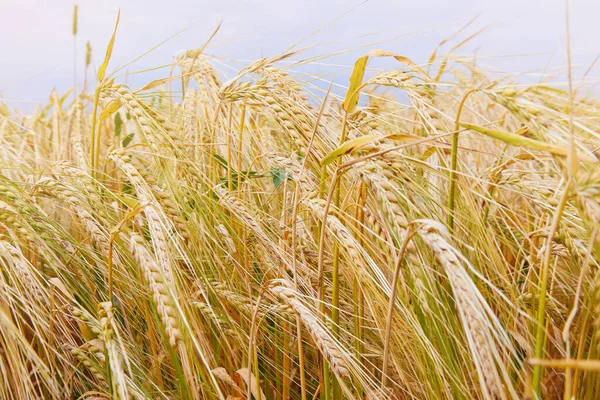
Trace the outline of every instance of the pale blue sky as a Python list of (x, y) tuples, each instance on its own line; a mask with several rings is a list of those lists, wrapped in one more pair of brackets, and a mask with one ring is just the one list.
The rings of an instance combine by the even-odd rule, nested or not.
[[(354, 51), (324, 62), (351, 66), (356, 58), (368, 50), (361, 47), (372, 43), (368, 48), (381, 48), (411, 57), (418, 63), (424, 62), (437, 43), (476, 16), (476, 22), (453, 43), (465, 38), (482, 28), (489, 28), (458, 54), (467, 54), (477, 49), (481, 62), (498, 71), (529, 71), (531, 76), (543, 69), (547, 63), (557, 68), (566, 64), (565, 31), (565, 4), (563, 0), (453, 0), (387, 1), (291, 0), (203, 1), (181, 0), (162, 1), (142, 0), (105, 0), (101, 1), (79, 1), (78, 70), (82, 73), (86, 39), (92, 41), (94, 66), (101, 62), (119, 7), (121, 11), (121, 23), (109, 71), (132, 60), (185, 27), (192, 27), (129, 67), (130, 72), (168, 64), (179, 49), (201, 47), (221, 20), (223, 25), (207, 52), (227, 59), (248, 60), (275, 54), (319, 29), (323, 30), (306, 40), (305, 45), (329, 43), (312, 50), (309, 55), (324, 54), (349, 49)], [(28, 110), (32, 104), (45, 101), (53, 87), (66, 91), (73, 83), (73, 39), (71, 33), (72, 0), (0, 0), (0, 96), (14, 106)], [(600, 0), (577, 0), (571, 2), (571, 23), (573, 58), (577, 73), (581, 74), (600, 53)], [(335, 73), (343, 84), (349, 68), (318, 65), (311, 71), (329, 79)], [(169, 71), (159, 70), (138, 77), (140, 82), (165, 76)], [(589, 74), (589, 83), (599, 81), (600, 65)], [(223, 66), (241, 67), (243, 63), (225, 61)]]

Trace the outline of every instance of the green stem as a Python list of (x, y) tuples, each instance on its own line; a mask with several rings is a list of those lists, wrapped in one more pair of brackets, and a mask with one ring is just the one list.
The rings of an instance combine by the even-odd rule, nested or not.
[(386, 320), (385, 334), (383, 358), (382, 375), (381, 387), (385, 388), (387, 384), (387, 377), (389, 357), (389, 346), (391, 335), (391, 330), (393, 313), (397, 290), (398, 282), (400, 276), (400, 272), (405, 253), (409, 243), (413, 235), (413, 226), (410, 225), (405, 235), (395, 267), (394, 274), (392, 282), (391, 293), (388, 306), (388, 312)]
[(468, 96), (479, 89), (471, 89), (465, 93), (459, 105), (455, 122), (454, 132), (452, 136), (452, 145), (451, 162), (450, 179), (448, 195), (448, 227), (452, 232), (454, 229), (454, 213), (455, 203), (456, 183), (456, 179), (459, 133), (460, 126), (459, 124), (462, 111), (464, 105)]
[[(540, 279), (540, 285), (539, 300), (537, 318), (537, 323), (535, 355), (535, 359), (541, 359), (544, 351), (545, 331), (545, 312), (547, 296), (547, 292), (549, 269), (551, 259), (553, 238), (557, 231), (560, 221), (568, 200), (572, 185), (571, 179), (569, 179), (558, 206), (554, 214), (551, 227), (545, 245), (545, 250)], [(536, 399), (541, 399), (541, 387), (542, 365), (534, 365), (533, 390)]]
[[(340, 299), (339, 284), (339, 244), (337, 241), (334, 243), (333, 256), (332, 287), (332, 330), (334, 337), (339, 338), (339, 325), (340, 321), (339, 310)], [(334, 204), (337, 209), (340, 205), (340, 179), (337, 179), (334, 185)], [(348, 113), (345, 113), (342, 125), (340, 140), (340, 146), (345, 142), (347, 134), (347, 123)], [(339, 383), (335, 379), (333, 389), (333, 399), (341, 399), (341, 389)], [(336, 162), (338, 166), (340, 162), (339, 158)]]

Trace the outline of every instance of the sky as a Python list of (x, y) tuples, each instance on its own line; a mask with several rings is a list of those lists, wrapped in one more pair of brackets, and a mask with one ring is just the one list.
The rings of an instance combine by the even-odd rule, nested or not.
[[(314, 46), (300, 58), (341, 52), (338, 56), (322, 60), (302, 72), (318, 75), (321, 79), (345, 83), (355, 59), (372, 49), (380, 48), (410, 57), (417, 63), (424, 63), (437, 44), (474, 19), (470, 26), (442, 49), (447, 49), (483, 29), (476, 38), (456, 52), (460, 55), (477, 54), (479, 62), (492, 72), (524, 72), (520, 79), (538, 79), (542, 71), (556, 75), (557, 84), (566, 82), (566, 57), (565, 0), (420, 0), (416, 1), (354, 0), (196, 0), (124, 0), (78, 1), (79, 19), (77, 40), (72, 37), (71, 22), (74, 2), (67, 0), (0, 0), (0, 99), (15, 107), (26, 110), (47, 100), (52, 88), (65, 93), (74, 83), (74, 56), (77, 83), (83, 82), (85, 43), (88, 39), (93, 47), (93, 70), (101, 63), (119, 8), (121, 19), (109, 72), (127, 64), (128, 83), (134, 85), (167, 76), (168, 69), (159, 67), (169, 64), (178, 50), (202, 47), (221, 21), (223, 25), (205, 52), (218, 57), (218, 67), (227, 76), (255, 59), (278, 54), (301, 40), (299, 47)], [(600, 53), (600, 0), (575, 0), (570, 3), (572, 62), (577, 80), (589, 68)], [(589, 71), (586, 81), (591, 86), (600, 81), (600, 63)], [(128, 64), (166, 40), (163, 44), (135, 62)]]

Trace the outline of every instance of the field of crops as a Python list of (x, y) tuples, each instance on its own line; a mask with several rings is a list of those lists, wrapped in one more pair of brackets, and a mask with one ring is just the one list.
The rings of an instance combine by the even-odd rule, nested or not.
[[(312, 63), (296, 51), (258, 60), (236, 73), (224, 73), (201, 48), (182, 53), (170, 68), (171, 74), (141, 87), (128, 87), (110, 74), (111, 40), (104, 60), (94, 72), (87, 55), (88, 84), (65, 93), (52, 92), (48, 101), (27, 115), (0, 104), (0, 399), (512, 399), (596, 399), (600, 390), (600, 241), (600, 101), (580, 95), (575, 85), (520, 84), (509, 79), (491, 79), (473, 60), (436, 50), (429, 60), (413, 60), (377, 49), (356, 61), (348, 84), (340, 91), (295, 69)], [(383, 57), (396, 63), (393, 69), (377, 68)]]

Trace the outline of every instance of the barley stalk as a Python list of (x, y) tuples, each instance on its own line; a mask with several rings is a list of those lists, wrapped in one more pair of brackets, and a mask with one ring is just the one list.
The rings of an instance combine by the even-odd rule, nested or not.
[(284, 280), (275, 280), (270, 283), (269, 291), (290, 307), (297, 313), (321, 352), (328, 361), (334, 372), (341, 377), (347, 377), (349, 373), (346, 360), (348, 355), (343, 352), (332, 337), (323, 327), (320, 319), (316, 316), (299, 300), (290, 283)]
[(434, 253), (437, 260), (443, 268), (451, 284), (465, 331), (469, 341), (469, 346), (480, 377), (480, 388), (487, 398), (506, 398), (506, 388), (513, 399), (517, 396), (509, 381), (505, 381), (507, 376), (498, 370), (497, 364), (503, 364), (497, 352), (491, 331), (496, 328), (486, 308), (488, 307), (478, 290), (467, 273), (455, 249), (449, 244), (445, 238), (448, 234), (446, 228), (438, 222), (429, 220), (419, 220), (418, 232), (421, 237)]

